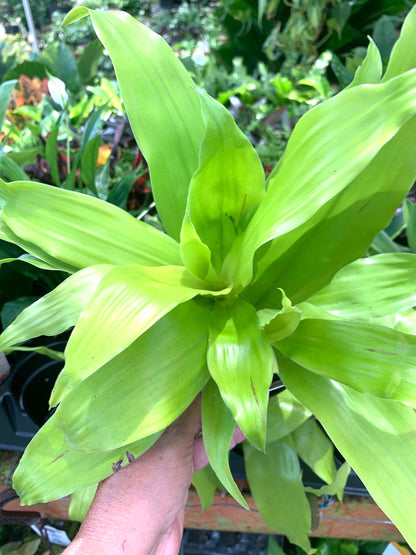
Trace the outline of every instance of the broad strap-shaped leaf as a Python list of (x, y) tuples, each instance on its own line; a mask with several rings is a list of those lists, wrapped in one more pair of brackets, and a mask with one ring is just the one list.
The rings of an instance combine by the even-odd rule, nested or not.
[(363, 323), (329, 320), (307, 319), (301, 321), (295, 332), (290, 336), (275, 344), (276, 348), (286, 356), (310, 371), (335, 380), (362, 392), (389, 399), (396, 399), (416, 408), (416, 337), (386, 327)]
[(310, 487), (305, 487), (305, 492), (314, 494), (319, 497), (326, 495), (336, 495), (341, 503), (344, 489), (345, 488), (349, 475), (351, 471), (351, 468), (348, 462), (344, 462), (338, 469), (334, 480), (330, 484), (324, 485), (317, 489)]
[(0, 351), (7, 349), (41, 335), (52, 336), (58, 335), (76, 324), (85, 306), (92, 296), (102, 279), (115, 266), (103, 264), (89, 267), (81, 270), (68, 278), (54, 289), (21, 312), (12, 323), (0, 336)]
[[(352, 182), (368, 165), (380, 150), (416, 112), (416, 70), (412, 70), (382, 84), (357, 86), (344, 91), (313, 109), (301, 118), (292, 134), (279, 170), (273, 179), (269, 180), (267, 193), (242, 237), (241, 242), (237, 241), (224, 268), (224, 274), (238, 284), (248, 284), (252, 273), (252, 262), (255, 251), (263, 244), (296, 228), (308, 221), (320, 207), (333, 198)], [(239, 250), (240, 256), (235, 252)]]
[(199, 151), (205, 128), (201, 112), (200, 102), (191, 77), (165, 41), (158, 35), (126, 13), (115, 11), (96, 11), (78, 8), (67, 14), (64, 24), (89, 14), (98, 37), (104, 45), (112, 60), (123, 100), (134, 135), (149, 166), (153, 193), (160, 217), (168, 233), (178, 240), (185, 209), (188, 189), (191, 178), (198, 166)]
[(68, 514), (70, 520), (75, 521), (82, 522), (84, 519), (91, 505), (97, 490), (98, 484), (93, 484), (87, 487), (76, 491), (72, 493), (71, 498)]
[(211, 379), (207, 384), (204, 389), (202, 397), (202, 420), (203, 440), (206, 452), (211, 466), (220, 481), (237, 502), (247, 509), (249, 508), (244, 498), (232, 476), (229, 464), (229, 449), (232, 436), (235, 429), (236, 423), (231, 413), (222, 399), (216, 383)]
[(69, 191), (33, 182), (14, 182), (8, 184), (0, 180), (1, 230), (14, 242), (31, 254), (37, 257), (39, 248), (50, 256), (76, 268), (97, 264), (108, 263), (117, 265), (134, 263), (150, 266), (181, 263), (178, 244), (170, 238), (152, 227), (137, 220), (119, 208), (98, 199), (77, 192)]
[(188, 270), (196, 277), (207, 281), (211, 283), (218, 283), (218, 275), (212, 265), (210, 248), (203, 243), (197, 233), (194, 225), (190, 217), (188, 212), (186, 212), (182, 224), (180, 250), (183, 263)]
[(56, 424), (54, 414), (38, 432), (28, 445), (13, 476), (13, 486), (19, 495), (22, 505), (29, 505), (46, 502), (61, 498), (78, 490), (97, 483), (112, 474), (112, 464), (123, 458), (123, 464), (127, 464), (126, 450), (138, 457), (154, 444), (162, 432), (157, 433), (136, 442), (109, 451), (89, 452), (72, 449), (68, 444), (63, 433)]
[(249, 440), (259, 449), (263, 450), (265, 445), (267, 410), (269, 394), (268, 389), (272, 379), (274, 363), (274, 357), (270, 344), (262, 330), (260, 330), (256, 311), (252, 306), (237, 298), (232, 301), (227, 300), (217, 302), (210, 316), (209, 331), (209, 345), (207, 357), (209, 371), (219, 388), (222, 397), (240, 428)]
[(293, 307), (291, 301), (285, 294), (283, 290), (281, 290), (282, 296), (282, 306), (281, 310), (267, 309), (260, 310), (258, 313), (260, 325), (264, 330), (269, 341), (273, 343), (291, 335), (296, 328), (301, 318), (301, 311), (298, 307)]
[(61, 269), (53, 265), (48, 263), (32, 255), (28, 254), (23, 254), (19, 256), (14, 258), (4, 258), (0, 260), (0, 265), (11, 262), (24, 262), (36, 267), (43, 269), (52, 270), (58, 270)]
[(214, 498), (215, 492), (218, 487), (222, 487), (215, 473), (209, 464), (193, 473), (192, 484), (196, 490), (201, 503), (202, 510), (208, 509), (212, 504)]
[(414, 182), (416, 175), (416, 143), (413, 139), (416, 132), (416, 117), (412, 117), (400, 130), (380, 151), (360, 175), (350, 183), (348, 187), (319, 209), (311, 219), (295, 230), (271, 242), (258, 251), (256, 268), (257, 280), (245, 293), (246, 298), (258, 308), (279, 306), (281, 295), (277, 287), (282, 287), (295, 305), (305, 300), (329, 282), (335, 273), (342, 267), (356, 259), (365, 255), (375, 235), (389, 224), (396, 209)]
[(369, 44), (366, 55), (362, 63), (358, 68), (351, 83), (345, 89), (364, 84), (376, 84), (380, 82), (382, 75), (383, 65), (380, 53), (374, 41), (369, 36)]
[(416, 34), (416, 6), (414, 6), (404, 21), (399, 38), (395, 43), (388, 63), (387, 68), (382, 80), (385, 81), (394, 77), (416, 66), (416, 53), (414, 47), (414, 38)]
[(175, 307), (199, 295), (217, 294), (202, 288), (204, 284), (198, 281), (184, 267), (166, 266), (153, 268), (134, 265), (128, 265), (115, 268), (106, 275), (87, 304), (68, 342), (65, 352), (66, 365), (56, 381), (50, 400), (52, 407), (60, 402), (65, 395), (84, 379), (132, 344), (134, 340)]
[(9, 105), (10, 98), (16, 84), (17, 84), (17, 80), (10, 80), (3, 82), (0, 86), (0, 132), (2, 129), (7, 109)]
[(416, 305), (416, 255), (408, 253), (394, 253), (390, 254), (382, 254), (358, 260), (342, 268), (334, 277), (330, 284), (308, 299), (308, 302), (334, 315), (350, 319), (375, 318), (390, 315), (412, 307)]
[[(210, 248), (212, 265), (218, 271), (237, 236), (245, 230), (251, 218), (264, 196), (264, 172), (257, 154), (247, 138), (238, 128), (233, 118), (226, 108), (201, 91), (200, 95), (206, 130), (201, 147), (198, 170), (193, 175), (188, 194), (187, 212), (202, 243)], [(181, 243), (187, 243), (188, 237), (185, 227), (181, 234)]]
[(209, 309), (196, 301), (192, 301), (176, 308), (153, 326), (127, 349), (81, 383), (65, 397), (56, 412), (56, 422), (63, 431), (70, 445), (75, 448), (90, 451), (109, 450), (139, 440), (159, 431), (173, 422), (190, 404), (208, 381), (209, 375), (206, 365), (206, 357)]
[(293, 445), (298, 455), (313, 471), (318, 476), (330, 485), (336, 478), (336, 469), (334, 459), (334, 452), (332, 443), (312, 418), (310, 418), (294, 430), (291, 434)]
[(271, 443), (287, 436), (294, 430), (305, 422), (311, 415), (310, 411), (301, 403), (286, 389), (277, 395), (270, 398), (268, 407), (267, 428), (267, 443)]
[(243, 443), (246, 470), (251, 492), (262, 517), (268, 525), (277, 533), (286, 535), (291, 542), (298, 545), (307, 552), (311, 551), (308, 536), (311, 530), (311, 515), (310, 506), (305, 493), (302, 481), (301, 470), (297, 454), (289, 441), (279, 440), (268, 445), (266, 453), (259, 452), (247, 442)]
[(346, 386), (342, 386), (326, 378), (311, 373), (287, 359), (279, 358), (279, 362), (282, 378), (289, 389), (317, 417), (336, 446), (353, 468), (365, 485), (374, 500), (398, 528), (412, 549), (416, 550), (416, 532), (413, 519), (408, 517), (416, 513), (416, 483), (414, 478), (416, 454), (416, 415), (414, 410), (395, 401), (380, 399), (360, 393)]

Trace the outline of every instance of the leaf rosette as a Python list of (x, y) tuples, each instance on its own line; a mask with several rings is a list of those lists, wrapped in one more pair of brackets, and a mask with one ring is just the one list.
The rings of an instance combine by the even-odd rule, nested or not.
[[(225, 108), (195, 87), (189, 75), (162, 38), (123, 12), (92, 11), (80, 6), (68, 14), (65, 24), (87, 15), (114, 64), (123, 100), (135, 137), (149, 165), (153, 194), (166, 234), (95, 198), (33, 182), (0, 183), (1, 237), (28, 252), (25, 262), (70, 273), (65, 282), (23, 311), (0, 337), (0, 350), (7, 351), (36, 336), (55, 335), (73, 327), (65, 352), (65, 364), (50, 398), (57, 411), (30, 443), (14, 476), (14, 486), (25, 504), (47, 501), (91, 486), (111, 473), (111, 464), (127, 451), (137, 456), (146, 451), (203, 389), (203, 433), (210, 464), (221, 482), (240, 503), (245, 503), (233, 481), (228, 465), (228, 446), (236, 423), (244, 433), (248, 477), (257, 503), (266, 522), (309, 551), (311, 515), (301, 478), (299, 456), (338, 494), (347, 468), (334, 469), (332, 444), (309, 415), (314, 414), (342, 454), (352, 464), (379, 505), (397, 525), (410, 545), (416, 546), (416, 534), (407, 516), (414, 513), (416, 452), (416, 339), (379, 319), (415, 306), (416, 272), (414, 255), (405, 253), (363, 258), (375, 235), (386, 226), (416, 178), (416, 57), (413, 45), (416, 10), (411, 10), (382, 79), (380, 56), (373, 42), (350, 87), (306, 113), (295, 127), (285, 153), (266, 183), (258, 155)], [(269, 385), (277, 373), (288, 390), (269, 400)], [(281, 512), (270, 500), (292, 499)]]

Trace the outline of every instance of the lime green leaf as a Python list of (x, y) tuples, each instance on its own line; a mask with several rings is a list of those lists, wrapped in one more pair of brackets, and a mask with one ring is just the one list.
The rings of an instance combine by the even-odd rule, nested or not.
[(245, 230), (251, 218), (264, 196), (264, 172), (257, 154), (247, 138), (238, 128), (233, 118), (226, 108), (207, 95), (201, 92), (202, 111), (204, 116), (206, 131), (202, 142), (198, 169), (193, 176), (189, 189), (187, 211), (203, 244), (209, 247), (214, 268), (219, 270), (236, 237)]
[(72, 275), (59, 285), (52, 291), (22, 311), (12, 323), (0, 336), (0, 350), (2, 351), (40, 335), (53, 336), (58, 335), (76, 324), (81, 313), (102, 279), (114, 266), (102, 264), (86, 268)]
[(251, 305), (237, 298), (234, 302), (221, 301), (217, 302), (211, 314), (209, 328), (209, 345), (207, 359), (210, 373), (219, 387), (223, 400), (230, 410), (239, 426), (248, 439), (259, 449), (264, 449), (266, 428), (267, 410), (269, 395), (268, 389), (272, 380), (274, 359), (270, 345), (259, 325), (255, 309)]
[(275, 287), (281, 287), (295, 304), (304, 300), (328, 283), (336, 271), (357, 258), (365, 255), (375, 235), (389, 224), (397, 207), (414, 182), (416, 174), (416, 143), (413, 139), (416, 133), (416, 117), (412, 117), (401, 129), (379, 152), (366, 168), (348, 187), (319, 209), (311, 219), (297, 229), (263, 247), (263, 254), (259, 250), (256, 275), (261, 276), (245, 294), (247, 300), (259, 307), (280, 306), (280, 293)]
[[(416, 69), (379, 85), (366, 85), (354, 87), (343, 92), (316, 107), (302, 117), (291, 136), (279, 170), (269, 182), (266, 196), (250, 222), (241, 242), (237, 241), (225, 265), (224, 274), (234, 278), (237, 283), (247, 284), (252, 274), (252, 261), (255, 250), (267, 241), (285, 234), (308, 221), (320, 207), (333, 198), (358, 177), (380, 150), (400, 129), (415, 112)], [(308, 165), (301, 164), (300, 160), (306, 160)], [(291, 296), (290, 292), (285, 288), (286, 293)]]
[(54, 360), (64, 360), (64, 352), (58, 351), (41, 346), (39, 347), (25, 347), (17, 346), (10, 348), (6, 348), (2, 351), (6, 354), (10, 352), (16, 351), (27, 352), (35, 352), (39, 354), (44, 355)]
[(264, 309), (258, 312), (260, 325), (264, 330), (269, 341), (274, 342), (278, 341), (290, 335), (296, 328), (301, 318), (301, 312), (297, 307), (293, 307), (291, 301), (285, 294), (283, 290), (281, 290), (282, 296), (282, 310)]
[[(164, 40), (158, 35), (126, 13), (115, 11), (104, 12), (90, 10), (89, 14), (98, 37), (104, 45), (113, 62), (121, 93), (133, 132), (149, 166), (153, 192), (161, 219), (168, 233), (178, 239), (185, 210), (188, 188), (192, 176), (198, 166), (198, 158), (204, 127), (199, 99), (190, 76)], [(85, 16), (85, 9), (70, 13), (65, 22), (69, 23), (79, 17)]]
[(370, 37), (368, 37), (370, 42), (368, 47), (366, 56), (356, 72), (353, 80), (345, 89), (364, 84), (376, 84), (380, 82), (382, 75), (383, 66), (381, 56), (376, 44)]
[(416, 67), (416, 53), (414, 47), (414, 38), (416, 34), (416, 6), (414, 6), (406, 18), (402, 27), (399, 38), (396, 42), (391, 53), (387, 68), (382, 80), (385, 81)]
[(127, 349), (81, 383), (65, 397), (56, 412), (56, 421), (64, 432), (70, 445), (76, 448), (91, 451), (107, 450), (139, 440), (164, 428), (174, 420), (187, 408), (204, 386), (209, 377), (206, 367), (207, 334), (209, 310), (195, 301), (181, 305), (167, 315), (153, 326)]
[(405, 199), (403, 206), (403, 212), (404, 218), (406, 225), (406, 229), (407, 241), (410, 248), (412, 252), (416, 252), (416, 205), (409, 199)]
[(209, 464), (195, 472), (194, 473), (192, 479), (192, 484), (195, 488), (200, 499), (202, 510), (208, 509), (212, 504), (216, 489), (221, 486), (217, 477), (211, 466)]
[(90, 507), (95, 495), (98, 485), (99, 484), (94, 484), (82, 489), (76, 491), (71, 495), (71, 499), (68, 514), (70, 520), (75, 521), (82, 522), (84, 519)]
[(10, 98), (16, 84), (17, 84), (17, 80), (11, 80), (3, 82), (0, 86), (0, 131), (2, 129), (7, 109), (9, 105)]
[(150, 226), (135, 219), (130, 215), (114, 206), (87, 195), (33, 182), (16, 182), (8, 184), (0, 180), (0, 199), (2, 231), (14, 242), (36, 257), (39, 248), (52, 257), (76, 268), (81, 268), (92, 264), (109, 263), (117, 265), (133, 263), (149, 266), (181, 263), (178, 245), (172, 239)]
[(59, 117), (54, 126), (52, 130), (49, 134), (46, 140), (45, 151), (45, 156), (50, 168), (51, 175), (53, 179), (55, 184), (60, 187), (61, 183), (59, 172), (58, 163), (58, 135), (61, 121), (61, 117)]
[(201, 241), (190, 218), (189, 213), (185, 213), (181, 230), (181, 235), (180, 250), (183, 262), (187, 269), (195, 276), (200, 279), (206, 280), (214, 283), (218, 283), (218, 276), (213, 267), (211, 261), (211, 253), (209, 247)]
[(308, 302), (322, 309), (335, 315), (350, 319), (369, 318), (375, 318), (396, 313), (416, 305), (416, 255), (408, 253), (395, 253), (393, 254), (383, 254), (358, 260), (346, 266), (337, 273), (330, 284), (308, 299)]
[(293, 334), (275, 345), (284, 355), (311, 371), (350, 386), (358, 391), (389, 399), (397, 399), (416, 408), (416, 337), (399, 332), (390, 328), (363, 323), (337, 321), (333, 320), (303, 319)]
[(282, 378), (291, 392), (315, 414), (336, 446), (359, 476), (375, 501), (390, 519), (394, 522), (413, 550), (416, 550), (416, 531), (413, 520), (409, 516), (415, 512), (416, 484), (414, 477), (416, 454), (416, 414), (414, 410), (395, 401), (375, 398), (311, 373), (287, 359), (279, 358), (279, 362)]
[(347, 482), (351, 469), (350, 465), (345, 461), (339, 468), (336, 473), (335, 479), (329, 484), (317, 489), (310, 487), (305, 487), (305, 492), (312, 493), (317, 496), (320, 497), (324, 495), (336, 495), (340, 501), (342, 501), (343, 491)]
[(222, 399), (218, 388), (214, 381), (211, 379), (204, 388), (202, 399), (202, 419), (203, 439), (208, 458), (212, 468), (225, 488), (236, 500), (240, 504), (247, 509), (249, 508), (245, 500), (232, 476), (229, 464), (229, 449), (231, 440), (236, 424), (234, 418)]
[(336, 470), (334, 460), (333, 444), (323, 432), (318, 425), (313, 419), (310, 418), (294, 430), (291, 434), (294, 447), (298, 455), (314, 472), (319, 477), (329, 484), (335, 480), (336, 474)]
[(307, 552), (311, 551), (308, 537), (311, 527), (311, 518), (310, 507), (303, 488), (300, 465), (297, 454), (289, 442), (281, 440), (268, 444), (266, 453), (259, 452), (246, 441), (243, 445), (247, 476), (252, 494), (262, 517), (268, 525), (276, 532), (286, 535), (291, 543), (295, 543)]
[(85, 144), (81, 158), (81, 170), (82, 180), (91, 192), (96, 196), (98, 196), (96, 184), (96, 173), (97, 159), (101, 142), (101, 137), (98, 134)]
[(77, 325), (70, 338), (65, 352), (66, 364), (58, 378), (51, 396), (51, 405), (55, 405), (76, 385), (130, 345), (139, 336), (176, 306), (189, 300), (199, 294), (216, 294), (196, 287), (204, 285), (191, 276), (184, 267), (165, 266), (153, 268), (134, 265), (128, 265), (112, 269), (99, 284), (94, 294), (86, 305)]
[(61, 498), (78, 490), (97, 483), (112, 474), (112, 464), (121, 459), (127, 464), (126, 449), (137, 458), (153, 445), (160, 436), (161, 432), (150, 436), (136, 442), (115, 449), (110, 451), (92, 452), (79, 451), (71, 448), (56, 423), (54, 414), (38, 432), (27, 447), (13, 477), (13, 486), (19, 494), (22, 504), (27, 505), (46, 502)]
[(268, 407), (267, 428), (267, 442), (270, 443), (281, 439), (288, 435), (299, 426), (303, 424), (311, 415), (310, 411), (291, 394), (288, 390), (284, 390), (277, 395), (270, 398)]
[(16, 258), (8, 258), (0, 260), (0, 265), (4, 263), (13, 262), (24, 262), (36, 267), (43, 269), (52, 270), (59, 270), (60, 268), (55, 266), (35, 257), (35, 256), (25, 253)]

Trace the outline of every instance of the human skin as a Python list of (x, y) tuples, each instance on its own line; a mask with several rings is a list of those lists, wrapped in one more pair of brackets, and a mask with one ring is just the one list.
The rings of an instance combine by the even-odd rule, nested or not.
[[(178, 555), (183, 531), (184, 511), (193, 472), (205, 466), (208, 462), (202, 437), (198, 437), (201, 427), (200, 396), (192, 404), (173, 424), (169, 426), (155, 445), (140, 457), (112, 475), (100, 484), (92, 504), (76, 538), (64, 552), (64, 555)], [(235, 445), (245, 437), (237, 427), (230, 446)]]

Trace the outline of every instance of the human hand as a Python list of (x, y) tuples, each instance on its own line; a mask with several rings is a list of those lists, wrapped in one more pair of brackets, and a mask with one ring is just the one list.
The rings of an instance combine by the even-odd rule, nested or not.
[[(156, 555), (177, 555), (180, 545), (183, 531), (184, 511), (193, 472), (202, 468), (208, 463), (202, 437), (197, 435), (201, 432), (201, 402), (200, 395), (177, 420), (167, 428), (159, 440), (147, 452), (100, 484), (91, 507), (76, 538), (63, 554), (68, 555), (115, 555), (119, 554)], [(231, 442), (230, 449), (245, 437), (237, 427)]]

